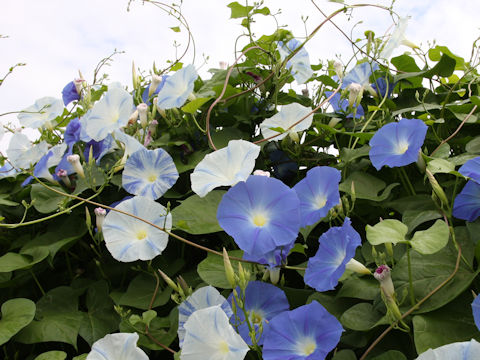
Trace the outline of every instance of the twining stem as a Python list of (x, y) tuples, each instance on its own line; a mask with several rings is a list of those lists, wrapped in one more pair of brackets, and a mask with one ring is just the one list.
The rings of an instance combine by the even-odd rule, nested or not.
[(400, 167), (400, 172), (403, 176), (408, 186), (409, 190), (411, 194), (412, 195), (416, 195), (416, 193), (412, 184), (404, 168), (405, 167)]
[(33, 271), (31, 269), (29, 270), (36, 284), (44, 297), (46, 294), (38, 279)]
[(416, 305), (415, 304), (415, 298), (413, 284), (412, 273), (411, 262), (410, 251), (410, 247), (407, 243), (407, 251), (406, 249), (407, 255), (407, 263), (408, 271), (409, 283), (409, 287), (410, 301), (412, 306)]

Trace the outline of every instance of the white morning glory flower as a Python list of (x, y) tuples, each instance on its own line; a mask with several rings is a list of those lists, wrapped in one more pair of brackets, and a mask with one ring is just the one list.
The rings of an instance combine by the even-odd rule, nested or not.
[(480, 343), (473, 339), (465, 342), (458, 342), (449, 344), (439, 347), (435, 349), (430, 349), (420, 355), (416, 360), (473, 360), (480, 359)]
[(261, 131), (264, 139), (280, 133), (276, 131), (271, 128), (281, 128), (286, 131), (273, 138), (268, 141), (277, 141), (283, 139), (290, 133), (294, 133), (306, 130), (311, 126), (313, 118), (313, 114), (310, 115), (298, 124), (289, 130), (287, 130), (288, 128), (311, 112), (311, 108), (303, 106), (297, 103), (291, 103), (283, 106), (279, 112), (271, 117), (264, 120), (260, 125)]
[[(163, 252), (167, 245), (168, 241), (168, 234), (144, 222), (127, 215), (114, 211), (110, 211), (105, 218), (102, 228), (106, 246), (109, 251), (116, 260), (123, 262), (130, 262), (138, 260), (150, 260)], [(172, 218), (170, 212), (167, 216), (166, 208), (160, 204), (146, 197), (140, 196), (137, 196), (123, 201), (114, 208), (134, 215), (150, 222), (169, 231), (172, 225)]]
[(63, 113), (64, 108), (62, 100), (51, 97), (44, 97), (39, 99), (31, 106), (23, 110), (19, 113), (18, 118), (21, 124), (26, 127), (35, 129), (44, 126), (51, 128), (52, 125), (51, 122), (52, 121)]
[(149, 359), (143, 350), (136, 346), (139, 336), (137, 333), (117, 333), (113, 334), (109, 334), (94, 343), (90, 352), (87, 356), (86, 360), (147, 360)]
[(19, 133), (15, 133), (12, 137), (9, 144), (8, 148), (6, 152), (9, 160), (15, 168), (29, 168), (31, 164), (36, 163), (42, 156), (46, 154), (48, 150), (48, 144), (44, 141), (32, 146), (31, 142), (25, 134)]
[(114, 139), (124, 144), (125, 148), (124, 150), (125, 154), (124, 156), (129, 156), (133, 154), (135, 152), (144, 149), (146, 149), (140, 142), (133, 137), (127, 134), (126, 134), (120, 130), (117, 130), (113, 132)]
[(255, 165), (255, 161), (259, 154), (261, 147), (245, 140), (230, 140), (227, 147), (206, 155), (202, 161), (198, 163), (191, 175), (192, 190), (202, 198), (210, 191), (219, 186), (232, 186), (241, 181), (245, 181), (253, 170)]
[(160, 198), (165, 192), (173, 186), (178, 179), (179, 175), (172, 158), (166, 151), (160, 148), (153, 150), (148, 150), (144, 148), (133, 153), (126, 161), (122, 177), (122, 187), (131, 194), (145, 196), (153, 200)]
[(184, 326), (186, 331), (181, 353), (180, 360), (242, 360), (249, 350), (248, 346), (238, 333), (237, 334), (230, 324), (228, 317), (219, 305), (195, 311), (189, 318)]
[[(313, 70), (311, 68), (308, 53), (303, 46), (287, 63), (287, 68), (291, 70), (293, 76), (297, 83), (302, 84), (306, 82), (313, 74)], [(301, 45), (300, 41), (296, 39), (292, 39), (285, 44), (279, 40), (278, 45), (278, 50), (280, 54), (282, 60), (289, 56), (297, 47)]]
[(115, 130), (119, 129), (127, 124), (130, 116), (133, 111), (133, 98), (128, 92), (121, 88), (115, 87), (108, 90), (100, 100), (96, 103), (87, 117), (82, 122), (82, 126), (85, 125), (85, 130), (88, 136), (97, 142), (102, 140)]
[(188, 319), (195, 311), (217, 305), (221, 305), (220, 306), (227, 316), (229, 318), (234, 315), (226, 298), (221, 295), (217, 289), (211, 286), (206, 286), (197, 290), (183, 302), (178, 306), (179, 316), (178, 334), (180, 347), (182, 347), (185, 335), (185, 330), (184, 325)]
[(406, 39), (405, 34), (408, 23), (408, 18), (404, 18), (399, 18), (398, 23), (388, 41), (382, 51), (379, 57), (387, 59), (391, 56), (394, 49), (401, 45), (405, 45), (410, 47), (413, 49), (419, 47)]
[(173, 75), (166, 78), (164, 85), (157, 95), (157, 104), (158, 108), (163, 109), (179, 108), (184, 104), (189, 96), (193, 92), (195, 80), (199, 77), (193, 65), (189, 65), (179, 70)]

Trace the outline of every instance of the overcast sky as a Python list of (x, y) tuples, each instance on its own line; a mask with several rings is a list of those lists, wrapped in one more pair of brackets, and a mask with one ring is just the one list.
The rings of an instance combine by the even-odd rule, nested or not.
[[(33, 104), (35, 100), (44, 96), (61, 97), (61, 91), (64, 85), (78, 76), (79, 69), (90, 82), (96, 64), (115, 50), (126, 52), (116, 56), (111, 66), (105, 70), (110, 76), (111, 81), (118, 81), (131, 88), (131, 64), (134, 59), (136, 66), (148, 71), (155, 60), (157, 67), (164, 68), (167, 60), (175, 58), (174, 41), (180, 44), (179, 51), (183, 51), (186, 41), (186, 32), (175, 33), (169, 28), (178, 25), (178, 21), (150, 4), (144, 4), (139, 0), (134, 1), (127, 12), (128, 0), (1, 0), (0, 15), (0, 34), (9, 38), (0, 39), (0, 78), (7, 72), (9, 67), (19, 62), (25, 62), (26, 66), (18, 68), (8, 77), (0, 88), (0, 113), (20, 110)], [(469, 59), (472, 42), (480, 35), (478, 16), (480, 12), (480, 2), (476, 0), (425, 0), (421, 1), (397, 0), (395, 8), (400, 15), (411, 17), (407, 31), (407, 38), (427, 49), (427, 42), (436, 39), (438, 44), (449, 46), (452, 52)], [(231, 0), (183, 0), (182, 12), (187, 20), (195, 38), (197, 54), (194, 63), (197, 68), (203, 64), (203, 55), (211, 57), (208, 63), (199, 72), (205, 77), (207, 68), (217, 67), (219, 61), (234, 62), (234, 42), (243, 30), (238, 19), (230, 20), (230, 9), (226, 6)], [(285, 25), (298, 37), (304, 36), (305, 32), (301, 16), (308, 16), (307, 28), (310, 32), (324, 18), (309, 0), (265, 0), (265, 5), (274, 13), (281, 7), (282, 12), (278, 17), (279, 24)], [(341, 53), (346, 61), (351, 55), (351, 46), (331, 25), (326, 25), (306, 47), (312, 63), (333, 58)], [(371, 9), (355, 10), (350, 21), (342, 14), (334, 19), (348, 34), (355, 23), (362, 21), (355, 29), (357, 35), (370, 28), (378, 34), (384, 34), (393, 23), (387, 11)], [(272, 33), (277, 28), (273, 18), (258, 15), (252, 30), (259, 35)], [(339, 4), (318, 0), (316, 4), (328, 13), (338, 8)], [(3, 116), (0, 121), (12, 121), (16, 116)], [(192, 63), (192, 52), (183, 61)], [(377, 1), (378, 4), (389, 5), (391, 1)], [(0, 147), (5, 148), (6, 136)], [(409, 48), (400, 48), (397, 52), (403, 52)]]

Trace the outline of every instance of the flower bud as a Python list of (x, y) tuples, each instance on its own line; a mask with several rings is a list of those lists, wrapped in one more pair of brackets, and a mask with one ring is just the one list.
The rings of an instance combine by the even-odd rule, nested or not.
[(351, 107), (355, 105), (361, 97), (363, 93), (363, 89), (361, 85), (357, 83), (350, 83), (352, 84), (348, 85), (347, 89), (349, 92), (349, 106)]
[(391, 277), (391, 270), (389, 266), (387, 265), (381, 265), (376, 269), (374, 273), (374, 277), (380, 282), (380, 286), (382, 291), (385, 296), (389, 301), (393, 300), (395, 296), (395, 292), (393, 283)]
[(432, 173), (431, 174), (430, 170), (426, 169), (426, 173), (433, 190), (434, 194), (438, 197), (443, 206), (440, 207), (444, 208), (448, 205), (448, 201), (445, 193), (443, 189), (439, 184)]
[(290, 130), (288, 134), (292, 141), (296, 143), (300, 143), (298, 142), (300, 141), (298, 133), (293, 130)]
[(371, 271), (367, 268), (361, 263), (353, 258), (346, 264), (346, 269), (353, 271), (360, 274), (364, 274), (366, 275), (371, 274)]
[(227, 62), (223, 61), (220, 61), (219, 64), (220, 69), (223, 69), (224, 70), (228, 68), (228, 66)]
[(279, 281), (280, 277), (280, 267), (277, 267), (268, 269), (267, 270), (269, 273), (270, 280), (272, 284), (276, 285)]
[(147, 125), (148, 116), (147, 115), (148, 109), (148, 105), (144, 103), (140, 103), (142, 104), (137, 105), (137, 109), (140, 120), (140, 123), (143, 129), (145, 129)]
[(333, 64), (333, 67), (336, 74), (340, 80), (342, 80), (344, 75), (343, 68), (343, 66), (339, 61), (335, 60)]
[(98, 232), (102, 232), (102, 228), (105, 217), (107, 213), (105, 209), (100, 207), (98, 207), (94, 209), (94, 212), (96, 216), (96, 224), (97, 230)]
[(148, 96), (150, 97), (155, 91), (161, 82), (162, 81), (162, 77), (155, 74), (152, 74), (152, 81), (150, 85), (149, 90)]
[(67, 155), (67, 161), (71, 164), (75, 171), (80, 177), (85, 178), (85, 176), (82, 165), (80, 163), (80, 156), (77, 154)]
[(304, 88), (303, 90), (302, 88), (302, 95), (306, 97), (309, 97), (309, 92), (308, 88)]
[(229, 256), (225, 248), (223, 248), (223, 253), (224, 265), (226, 276), (227, 279), (230, 285), (234, 288), (236, 287), (235, 274), (229, 258)]
[(71, 183), (69, 178), (68, 175), (67, 171), (63, 169), (59, 169), (56, 174), (62, 181), (67, 187), (71, 187)]
[(129, 125), (131, 125), (135, 123), (138, 118), (139, 114), (138, 110), (135, 110), (130, 116), (128, 122)]
[(159, 269), (158, 270), (159, 273), (163, 279), (174, 291), (179, 292), (179, 288), (172, 279), (167, 276), (164, 272)]
[(253, 172), (253, 175), (259, 176), (263, 176), (270, 177), (270, 172), (261, 170), (259, 170), (258, 169)]
[(333, 128), (343, 119), (334, 117), (333, 119), (332, 117), (328, 124), (328, 126)]

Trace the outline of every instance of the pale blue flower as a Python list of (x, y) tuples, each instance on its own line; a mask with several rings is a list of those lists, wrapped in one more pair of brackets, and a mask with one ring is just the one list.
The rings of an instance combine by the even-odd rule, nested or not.
[(263, 348), (263, 360), (278, 360), (282, 359), (297, 360), (323, 360), (331, 350), (333, 350), (339, 342), (343, 329), (340, 323), (333, 315), (329, 314), (325, 308), (316, 301), (312, 301), (311, 303), (297, 308), (291, 311), (286, 311), (276, 316), (271, 320), (268, 328), (265, 334)]
[(20, 171), (7, 162), (5, 162), (4, 166), (0, 167), (0, 179), (11, 177), (15, 177), (22, 171)]
[(40, 143), (33, 145), (26, 135), (20, 133), (16, 133), (11, 137), (9, 145), (6, 151), (8, 159), (14, 167), (18, 168), (22, 168), (26, 169), (40, 160), (42, 156), (46, 154), (48, 150), (48, 145), (45, 141), (41, 141)]
[(471, 305), (472, 309), (473, 317), (476, 325), (479, 330), (480, 330), (480, 296), (477, 295)]
[(480, 157), (478, 157), (469, 160), (459, 168), (458, 172), (460, 173), (466, 177), (468, 177), (477, 183), (480, 183)]
[(314, 224), (327, 215), (329, 210), (340, 202), (339, 189), (339, 183), (341, 179), (341, 175), (340, 171), (334, 168), (326, 166), (318, 166), (309, 170), (304, 178), (293, 187), (300, 200), (301, 227)]
[[(106, 217), (103, 226), (103, 231), (106, 247), (115, 259), (122, 262), (131, 262), (137, 260), (150, 260), (161, 254), (166, 247), (168, 242), (168, 234), (144, 222), (127, 215), (119, 213), (115, 211), (110, 211)], [(164, 206), (148, 198), (141, 196), (134, 196), (136, 197), (123, 201), (114, 208), (134, 215), (169, 231), (172, 225), (172, 218)]]
[(189, 96), (193, 92), (195, 80), (199, 77), (193, 65), (189, 65), (179, 70), (173, 75), (167, 78), (157, 96), (157, 106), (161, 109), (179, 108), (184, 104)]
[(44, 97), (39, 99), (31, 106), (23, 110), (17, 115), (21, 125), (30, 128), (40, 128), (44, 126), (49, 128), (53, 125), (51, 122), (61, 115), (62, 115), (64, 108), (62, 100), (51, 97)]
[(220, 186), (232, 186), (241, 181), (245, 181), (254, 169), (256, 159), (260, 152), (260, 146), (244, 140), (230, 140), (228, 146), (214, 152), (206, 155), (202, 161), (198, 163), (190, 177), (192, 190), (202, 198), (213, 189)]
[(341, 87), (343, 89), (347, 88), (350, 84), (359, 84), (363, 89), (367, 89), (370, 85), (370, 78), (374, 71), (379, 69), (378, 63), (373, 63), (371, 64), (367, 62), (362, 63), (357, 65), (351, 70), (347, 73), (343, 79)]
[(54, 183), (56, 180), (52, 174), (51, 174), (49, 169), (54, 166), (58, 165), (64, 156), (65, 152), (67, 149), (67, 145), (64, 143), (55, 146), (50, 149), (37, 163), (34, 168), (34, 173), (35, 177), (40, 178), (46, 179)]
[(466, 220), (470, 222), (475, 221), (480, 215), (480, 184), (479, 184), (472, 180), (469, 180), (466, 184), (462, 190), (455, 198), (454, 202), (452, 215), (456, 218)]
[[(333, 96), (329, 101), (335, 113), (346, 114), (347, 118), (353, 118), (353, 112), (347, 114), (347, 112), (349, 109), (349, 103), (348, 99), (342, 98), (340, 93), (336, 92)], [(355, 114), (355, 118), (361, 118), (364, 114), (364, 110), (362, 106), (358, 104)], [(331, 96), (334, 93), (331, 91), (324, 91), (327, 98)]]
[(420, 355), (416, 360), (476, 360), (480, 359), (480, 343), (473, 339), (472, 340), (463, 342), (458, 342), (449, 344), (439, 347), (435, 349), (430, 349)]
[[(313, 114), (308, 115), (313, 110), (297, 103), (292, 103), (287, 105), (283, 105), (280, 111), (271, 117), (264, 120), (260, 125), (261, 132), (264, 138), (268, 138), (274, 135), (280, 134), (268, 141), (278, 141), (286, 137), (290, 133), (294, 133), (306, 130), (311, 126), (313, 118)], [(271, 128), (281, 128), (285, 131), (281, 133)], [(299, 123), (295, 125), (294, 124), (307, 115), (307, 117)], [(293, 127), (289, 129), (292, 125)]]
[(132, 96), (128, 92), (123, 89), (118, 87), (115, 87), (108, 90), (99, 101), (95, 103), (95, 104), (89, 113), (85, 115), (82, 125), (84, 124), (87, 135), (95, 141), (101, 141), (115, 130), (117, 130), (127, 125), (130, 115), (132, 114), (134, 105)]
[(128, 192), (135, 195), (139, 195), (147, 197), (153, 200), (160, 198), (165, 192), (173, 186), (178, 179), (179, 175), (172, 158), (165, 150), (158, 148), (154, 150), (141, 149), (135, 152), (130, 156), (126, 162), (123, 172), (122, 179), (122, 187)]
[(116, 333), (114, 334), (109, 334), (98, 340), (93, 344), (90, 352), (87, 356), (86, 360), (147, 360), (149, 359), (145, 352), (136, 345), (139, 338), (138, 333)]
[[(313, 70), (311, 69), (309, 57), (308, 53), (303, 46), (287, 63), (287, 69), (290, 69), (293, 76), (297, 83), (302, 84), (306, 82), (313, 74)], [(283, 61), (286, 58), (296, 49), (301, 45), (300, 41), (296, 39), (292, 39), (285, 44), (281, 41), (278, 42), (278, 50)]]
[(136, 152), (140, 150), (146, 149), (138, 140), (131, 136), (127, 134), (126, 134), (120, 130), (117, 130), (113, 132), (114, 139), (124, 144), (124, 156), (129, 156)]
[(229, 322), (228, 317), (219, 305), (195, 311), (189, 318), (184, 326), (186, 332), (181, 351), (180, 360), (243, 360), (246, 354), (250, 350), (248, 346), (238, 333), (237, 334)]
[(228, 301), (218, 291), (218, 290), (211, 286), (206, 286), (197, 290), (183, 302), (178, 306), (179, 316), (178, 334), (180, 347), (182, 347), (185, 334), (185, 330), (184, 326), (189, 317), (196, 311), (202, 309), (217, 305), (220, 305), (221, 308), (229, 318), (234, 315)]

